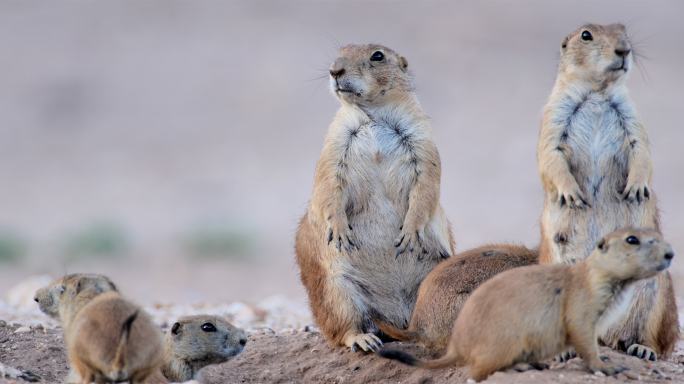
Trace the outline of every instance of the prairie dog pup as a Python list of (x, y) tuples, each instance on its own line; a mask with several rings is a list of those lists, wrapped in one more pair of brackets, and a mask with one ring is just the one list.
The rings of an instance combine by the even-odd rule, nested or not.
[[(540, 263), (571, 263), (584, 259), (601, 236), (619, 228), (633, 226), (660, 229), (655, 196), (650, 186), (652, 170), (648, 136), (628, 95), (626, 80), (632, 66), (632, 48), (624, 26), (620, 24), (602, 25), (588, 24), (566, 36), (561, 45), (561, 56), (557, 79), (544, 112), (538, 147), (538, 163), (545, 194), (545, 201), (541, 221)], [(656, 354), (669, 355), (680, 334), (671, 277), (667, 272), (637, 284), (625, 316), (600, 337), (606, 344), (635, 355), (655, 359)]]
[(97, 292), (118, 291), (113, 282), (106, 276), (98, 274), (92, 274), (76, 273), (66, 275), (51, 282), (48, 286), (41, 288), (36, 292), (34, 299), (38, 304), (40, 311), (55, 319), (59, 319), (59, 299), (66, 289), (66, 286), (78, 281), (81, 285), (81, 290), (93, 289)]
[(371, 44), (344, 46), (330, 68), (331, 89), (342, 104), (328, 130), (316, 170), (313, 192), (308, 210), (300, 222), (296, 237), (296, 257), (315, 320), (329, 342), (367, 351), (378, 349), (381, 342), (375, 334), (378, 330), (372, 319), (377, 319), (401, 328), (406, 326), (411, 315), (420, 282), (436, 264), (453, 254), (453, 242), (448, 221), (439, 203), (441, 166), (438, 151), (432, 139), (430, 124), (415, 95), (406, 59), (387, 47)]
[(381, 322), (377, 323), (381, 331), (391, 337), (398, 340), (418, 342), (433, 350), (440, 351), (446, 348), (455, 321), (468, 297), (481, 284), (501, 272), (518, 267), (536, 264), (538, 260), (538, 252), (519, 245), (505, 244), (490, 244), (462, 252), (436, 266), (421, 283), (418, 293), (418, 297), (407, 329), (400, 329)]
[(482, 380), (495, 371), (521, 363), (537, 364), (563, 351), (568, 347), (574, 347), (589, 369), (611, 375), (622, 369), (605, 363), (598, 356), (597, 334), (612, 321), (612, 317), (625, 299), (637, 280), (649, 278), (669, 267), (674, 254), (671, 248), (656, 231), (627, 229), (614, 232), (602, 239), (589, 257), (574, 265), (563, 264), (530, 266), (513, 269), (497, 275), (480, 286), (467, 301), (455, 323), (446, 354), (437, 360), (423, 362), (406, 353), (395, 351), (380, 351), (381, 355), (407, 364), (430, 368), (439, 368), (454, 365), (468, 365), (472, 377), (477, 381)]
[(174, 382), (184, 382), (195, 378), (198, 371), (205, 366), (224, 362), (242, 352), (247, 342), (246, 333), (218, 316), (199, 315), (183, 317), (173, 324), (165, 336), (163, 373), (166, 378)]
[(67, 379), (68, 382), (114, 382), (129, 381), (133, 383), (149, 382), (159, 371), (162, 361), (162, 342), (161, 333), (149, 316), (142, 309), (123, 298), (118, 292), (112, 291), (101, 293), (92, 288), (83, 288), (79, 281), (72, 281), (66, 283), (65, 289), (59, 300), (59, 313), (65, 332), (65, 341), (69, 361), (72, 371)]

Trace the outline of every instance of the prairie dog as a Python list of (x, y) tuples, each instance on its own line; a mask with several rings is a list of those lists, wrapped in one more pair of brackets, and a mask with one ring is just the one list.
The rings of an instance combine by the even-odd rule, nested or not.
[(205, 366), (224, 362), (242, 352), (247, 342), (246, 333), (218, 316), (202, 315), (181, 317), (166, 333), (164, 345), (164, 363), (162, 370), (165, 377), (174, 382), (184, 382), (195, 378), (198, 371)]
[(66, 275), (60, 278), (56, 279), (47, 286), (39, 289), (36, 293), (34, 299), (38, 303), (40, 311), (55, 319), (59, 319), (59, 299), (66, 289), (66, 286), (71, 284), (75, 281), (79, 281), (81, 285), (82, 290), (94, 288), (95, 292), (119, 291), (113, 282), (106, 276), (98, 274), (92, 274), (77, 273)]
[(663, 241), (658, 231), (627, 229), (613, 232), (602, 239), (589, 257), (575, 264), (536, 265), (512, 269), (497, 275), (480, 286), (467, 301), (455, 323), (446, 354), (437, 360), (421, 361), (408, 354), (397, 351), (380, 351), (381, 355), (408, 364), (428, 368), (439, 368), (454, 365), (468, 365), (472, 377), (479, 382), (494, 372), (521, 363), (527, 363), (533, 366), (573, 346), (590, 371), (600, 371), (611, 376), (623, 369), (603, 362), (598, 355), (597, 335), (610, 323), (624, 300), (628, 300), (637, 280), (649, 278), (669, 267), (674, 254), (670, 245)]
[(407, 329), (400, 329), (378, 321), (378, 326), (382, 332), (397, 340), (418, 342), (435, 351), (441, 351), (447, 346), (454, 323), (468, 297), (481, 284), (499, 273), (513, 268), (537, 264), (538, 252), (519, 245), (505, 244), (490, 244), (462, 252), (437, 265), (427, 276), (420, 285), (417, 301)]
[(115, 382), (128, 381), (136, 383), (159, 381), (158, 375), (162, 360), (162, 341), (161, 332), (144, 310), (125, 299), (116, 291), (101, 293), (91, 287), (84, 288), (78, 279), (65, 282), (65, 288), (59, 299), (59, 314), (65, 333), (64, 337), (71, 370), (66, 382)]
[[(660, 229), (655, 196), (650, 186), (652, 170), (648, 136), (628, 95), (626, 79), (632, 68), (632, 48), (624, 26), (620, 24), (604, 25), (589, 24), (581, 27), (566, 37), (561, 44), (561, 56), (557, 79), (544, 111), (538, 146), (538, 165), (545, 193), (544, 209), (541, 218), (540, 263), (571, 263), (584, 259), (601, 236), (622, 227), (644, 227)], [(655, 359), (656, 354), (667, 355), (672, 351), (679, 336), (678, 318), (670, 273), (666, 272), (637, 284), (624, 316), (601, 336), (602, 341), (613, 348), (625, 350), (630, 354)]]
[(407, 326), (416, 298), (419, 284), (432, 268), (453, 253), (453, 241), (449, 224), (439, 201), (441, 166), (438, 151), (432, 139), (430, 123), (415, 95), (406, 59), (387, 47), (370, 44), (344, 46), (330, 68), (331, 89), (342, 104), (328, 130), (316, 170), (312, 197), (307, 211), (301, 220), (296, 235), (296, 257), (315, 320), (328, 342), (366, 351), (376, 350), (381, 344), (373, 318), (401, 328)]

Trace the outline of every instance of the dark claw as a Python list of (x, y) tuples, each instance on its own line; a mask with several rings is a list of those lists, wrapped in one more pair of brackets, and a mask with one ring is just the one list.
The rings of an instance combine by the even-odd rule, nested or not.
[(549, 369), (549, 365), (545, 363), (537, 362), (532, 362), (534, 363), (530, 363), (530, 366), (536, 370), (544, 370)]
[(639, 204), (640, 203), (642, 202), (641, 194), (640, 190), (637, 190), (636, 195), (636, 200)]
[(449, 253), (447, 252), (449, 251), (440, 251), (439, 255), (440, 255), (441, 258), (445, 259), (450, 257)]
[(649, 354), (649, 358), (647, 358), (651, 361), (656, 361), (656, 357), (655, 353), (652, 352)]
[(352, 226), (349, 224), (348, 225), (349, 230), (353, 230)]
[(395, 243), (395, 247), (399, 247), (402, 243), (404, 239), (405, 235), (401, 235), (403, 236), (396, 242)]
[(560, 206), (562, 207), (567, 204), (565, 197), (566, 196), (561, 196), (560, 202)]
[(650, 199), (650, 192), (648, 188), (646, 187), (645, 186), (643, 194), (645, 199)]
[(333, 239), (333, 233), (332, 229), (329, 229), (328, 234), (328, 244), (330, 244), (330, 243)]

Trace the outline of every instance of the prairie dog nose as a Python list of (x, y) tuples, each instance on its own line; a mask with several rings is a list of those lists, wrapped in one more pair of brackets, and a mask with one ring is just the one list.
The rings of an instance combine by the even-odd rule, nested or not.
[(672, 251), (668, 251), (664, 256), (666, 260), (670, 260), (673, 259), (674, 255), (674, 252)]
[(342, 58), (338, 58), (331, 66), (329, 71), (330, 75), (334, 78), (337, 78), (341, 76), (345, 73), (345, 60)]
[(616, 55), (617, 55), (620, 57), (624, 57), (628, 55), (631, 51), (632, 50), (628, 49), (619, 48), (615, 50)]
[(344, 74), (345, 70), (344, 68), (334, 68), (334, 67), (330, 69), (330, 74), (333, 78), (337, 78)]

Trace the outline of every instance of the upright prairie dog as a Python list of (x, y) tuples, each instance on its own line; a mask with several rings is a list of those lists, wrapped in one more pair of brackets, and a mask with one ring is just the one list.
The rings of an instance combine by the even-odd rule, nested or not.
[(103, 293), (109, 291), (117, 291), (117, 288), (109, 278), (103, 275), (98, 274), (77, 273), (66, 275), (53, 281), (47, 286), (39, 289), (36, 293), (34, 299), (38, 304), (41, 311), (47, 315), (55, 319), (59, 319), (59, 299), (67, 287), (77, 282), (81, 285), (81, 290), (92, 289), (96, 292)]
[(173, 324), (166, 335), (164, 349), (164, 363), (162, 370), (165, 377), (174, 382), (182, 382), (195, 379), (198, 371), (205, 366), (224, 362), (242, 352), (247, 342), (246, 333), (220, 317), (208, 315), (184, 316)]
[(89, 383), (93, 381), (102, 382), (116, 382), (127, 381), (137, 383), (165, 381), (158, 375), (162, 361), (162, 343), (161, 332), (144, 310), (125, 299), (117, 291), (100, 292), (96, 289), (82, 285), (80, 279), (65, 280), (63, 292), (59, 299), (59, 314), (64, 330), (64, 335), (71, 372), (66, 382)]
[(519, 364), (538, 366), (540, 362), (573, 346), (589, 369), (611, 375), (623, 369), (605, 363), (599, 358), (597, 336), (614, 321), (613, 317), (620, 314), (623, 301), (629, 299), (637, 281), (651, 277), (669, 267), (674, 254), (670, 245), (663, 240), (657, 231), (626, 229), (613, 232), (602, 239), (589, 257), (576, 264), (535, 265), (513, 269), (497, 275), (480, 286), (467, 301), (455, 323), (446, 353), (442, 358), (425, 362), (399, 351), (380, 351), (381, 355), (408, 364), (428, 368), (439, 368), (454, 365), (468, 365), (472, 377), (479, 382), (495, 371)]
[[(620, 24), (602, 25), (589, 24), (578, 29), (563, 39), (557, 80), (544, 111), (538, 146), (538, 163), (545, 194), (544, 208), (541, 219), (540, 263), (571, 263), (584, 259), (601, 236), (622, 227), (645, 227), (659, 229), (659, 220), (654, 193), (650, 186), (652, 169), (647, 132), (637, 115), (627, 91), (626, 78), (632, 67), (632, 48), (624, 26)], [(613, 348), (624, 350), (631, 354), (655, 360), (656, 354), (669, 355), (679, 337), (678, 317), (670, 273), (666, 272), (637, 284), (624, 316), (601, 336), (602, 341)]]
[(462, 252), (436, 266), (421, 283), (418, 293), (418, 297), (407, 329), (400, 329), (381, 322), (377, 323), (382, 332), (397, 340), (418, 342), (435, 351), (441, 351), (447, 346), (454, 323), (470, 294), (480, 285), (494, 276), (509, 269), (536, 264), (538, 260), (538, 252), (522, 246), (507, 244), (490, 244)]
[(374, 44), (344, 46), (330, 68), (331, 88), (341, 105), (328, 131), (316, 170), (312, 197), (307, 211), (300, 222), (296, 237), (296, 257), (314, 317), (326, 338), (332, 343), (366, 351), (376, 350), (381, 344), (374, 319), (402, 328), (407, 327), (421, 281), (441, 261), (453, 254), (453, 241), (449, 224), (439, 201), (441, 166), (438, 151), (432, 139), (429, 117), (423, 112), (415, 94), (406, 59), (387, 47)]

